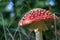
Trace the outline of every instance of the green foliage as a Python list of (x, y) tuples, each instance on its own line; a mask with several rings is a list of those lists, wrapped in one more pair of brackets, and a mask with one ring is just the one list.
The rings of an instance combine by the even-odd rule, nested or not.
[[(9, 39), (9, 40), (12, 40), (13, 39), (13, 40), (19, 40), (20, 39), (20, 40), (29, 40), (30, 39), (30, 40), (35, 40), (35, 35), (34, 35), (34, 32), (31, 32), (28, 30), (28, 28), (25, 29), (25, 28), (22, 27), (22, 28), (21, 27), (18, 27), (18, 23), (19, 21), (23, 16), (28, 11), (34, 8), (40, 7), (39, 8), (45, 8), (45, 9), (49, 9), (49, 2), (47, 0), (14, 0), (16, 2), (14, 3), (14, 16), (12, 17), (10, 16), (11, 12), (6, 11), (6, 9), (5, 9), (9, 2), (10, 2), (10, 0), (2, 0), (0, 1), (1, 5), (0, 5), (0, 40), (6, 40), (5, 36), (7, 36), (7, 40)], [(54, 37), (54, 30), (51, 29), (50, 31), (50, 24), (49, 23), (46, 23), (49, 29), (49, 30), (43, 33), (46, 36), (46, 40), (50, 39), (49, 40), (55, 39), (53, 38)], [(58, 1), (56, 2), (56, 5), (52, 7), (52, 12), (56, 13), (57, 16), (60, 16), (60, 12), (58, 8), (59, 5), (58, 3)], [(47, 38), (48, 36), (50, 36), (50, 38)], [(3, 27), (5, 28), (3, 29)], [(52, 32), (49, 32), (52, 31)], [(52, 34), (49, 34), (52, 33)], [(4, 30), (6, 30), (4, 31)], [(28, 38), (28, 37), (30, 37)], [(51, 38), (52, 37), (52, 39)], [(60, 7), (59, 7), (60, 8)], [(27, 31), (28, 30), (28, 31)], [(13, 38), (14, 37), (14, 38)], [(23, 39), (24, 38), (24, 39)]]

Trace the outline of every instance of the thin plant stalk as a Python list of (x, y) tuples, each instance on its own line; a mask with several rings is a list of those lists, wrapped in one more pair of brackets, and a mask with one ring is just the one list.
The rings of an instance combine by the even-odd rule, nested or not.
[(6, 28), (10, 35), (12, 39), (13, 40), (14, 40), (14, 38), (8, 29), (9, 28)]
[(56, 23), (56, 19), (55, 21), (56, 17), (55, 19), (55, 13), (53, 14), (54, 16), (54, 22), (55, 30), (55, 34), (56, 38), (55, 39), (57, 40), (57, 34)]
[(19, 26), (18, 26), (13, 36), (15, 37), (16, 34), (19, 29)]
[(19, 39), (22, 40), (20, 30), (19, 31)]
[[(5, 40), (7, 40), (6, 31), (5, 31), (5, 27), (4, 27), (4, 18), (3, 18), (3, 15), (1, 14), (2, 17), (3, 29), (4, 31)], [(0, 12), (1, 13), (1, 12)]]

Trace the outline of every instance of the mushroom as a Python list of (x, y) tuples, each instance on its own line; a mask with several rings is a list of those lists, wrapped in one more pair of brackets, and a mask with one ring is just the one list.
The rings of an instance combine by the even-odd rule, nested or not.
[[(50, 21), (48, 22), (54, 21), (54, 16), (52, 13), (53, 12), (47, 11), (44, 9), (38, 8), (34, 8), (36, 9), (33, 9), (26, 13), (23, 18), (19, 21), (18, 25), (20, 26), (24, 26), (29, 24), (30, 25), (29, 29), (34, 30), (34, 31), (36, 35), (36, 40), (43, 40), (42, 35), (42, 31), (48, 30), (47, 25), (46, 27), (45, 21)], [(57, 18), (55, 20), (58, 20), (58, 18), (55, 14), (55, 18)]]

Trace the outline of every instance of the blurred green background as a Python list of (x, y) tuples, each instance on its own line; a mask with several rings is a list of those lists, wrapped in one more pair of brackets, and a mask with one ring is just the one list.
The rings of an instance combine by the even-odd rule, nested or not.
[[(0, 0), (0, 40), (31, 40), (35, 40), (35, 34), (34, 36), (35, 33), (34, 32), (30, 32), (27, 28), (19, 27), (18, 28), (18, 23), (21, 18), (21, 16), (22, 18), (24, 14), (28, 11), (34, 8), (42, 8), (48, 10), (49, 10), (54, 13), (60, 18), (60, 5), (60, 0)], [(51, 28), (50, 26), (49, 30), (48, 30), (44, 32), (43, 33), (43, 39), (46, 40), (56, 40), (55, 37), (56, 37), (54, 33), (55, 33), (55, 28)], [(57, 40), (60, 40), (60, 19), (59, 20), (56, 25), (57, 33), (56, 32), (57, 38)], [(23, 38), (24, 38), (25, 39), (23, 39)]]

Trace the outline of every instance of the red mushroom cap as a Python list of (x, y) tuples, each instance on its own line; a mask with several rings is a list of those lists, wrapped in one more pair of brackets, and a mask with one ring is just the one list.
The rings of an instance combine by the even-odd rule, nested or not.
[[(54, 20), (54, 15), (49, 11), (44, 10), (46, 9), (37, 8), (35, 9), (33, 9), (26, 13), (22, 19), (20, 20), (18, 25), (21, 26), (22, 26), (33, 23), (34, 22), (36, 22), (44, 20), (50, 21)], [(55, 18), (58, 19), (58, 18), (55, 14)]]

